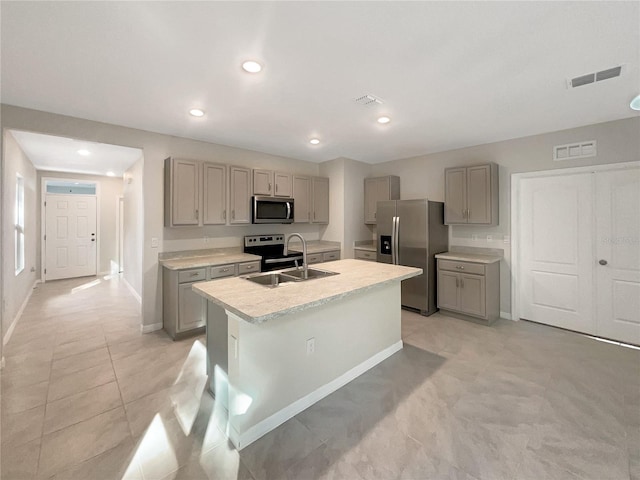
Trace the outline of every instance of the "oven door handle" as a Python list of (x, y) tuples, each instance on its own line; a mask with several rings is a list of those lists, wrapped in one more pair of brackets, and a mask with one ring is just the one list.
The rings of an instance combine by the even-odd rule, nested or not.
[(286, 203), (287, 209), (287, 219), (291, 219), (291, 202), (287, 201)]
[(302, 256), (294, 256), (296, 257), (291, 257), (275, 259), (268, 259), (264, 260), (265, 265), (266, 264), (272, 264), (290, 262), (302, 259)]

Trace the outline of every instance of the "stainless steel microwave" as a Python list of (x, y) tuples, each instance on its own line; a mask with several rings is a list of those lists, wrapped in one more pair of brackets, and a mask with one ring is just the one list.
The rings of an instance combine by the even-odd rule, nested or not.
[(280, 224), (293, 223), (294, 217), (294, 198), (282, 198), (263, 196), (252, 196), (252, 223), (257, 224)]

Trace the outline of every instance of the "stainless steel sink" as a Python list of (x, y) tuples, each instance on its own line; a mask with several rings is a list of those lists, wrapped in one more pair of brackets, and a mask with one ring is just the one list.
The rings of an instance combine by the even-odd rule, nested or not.
[(308, 275), (306, 279), (303, 278), (304, 271), (300, 269), (294, 268), (293, 269), (283, 270), (282, 275), (294, 277), (300, 281), (304, 280), (308, 280), (336, 275), (339, 274), (336, 272), (326, 271), (317, 269), (309, 268), (308, 271)]
[(309, 268), (307, 278), (303, 278), (303, 270), (294, 268), (280, 271), (258, 273), (242, 277), (245, 279), (261, 285), (273, 288), (285, 283), (292, 282), (299, 282), (336, 275), (339, 273), (335, 272), (327, 271)]

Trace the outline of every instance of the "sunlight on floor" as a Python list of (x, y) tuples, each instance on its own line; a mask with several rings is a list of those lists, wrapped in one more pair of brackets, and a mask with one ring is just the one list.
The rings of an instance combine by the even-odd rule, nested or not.
[(121, 480), (139, 480), (145, 478), (166, 478), (167, 472), (173, 472), (177, 471), (179, 464), (163, 423), (160, 414), (156, 414), (140, 443), (133, 458), (123, 476)]
[(640, 346), (631, 344), (624, 343), (607, 339), (602, 338), (589, 335), (584, 335), (587, 337), (601, 342), (606, 343), (617, 345), (628, 348), (638, 350), (640, 350)]
[(98, 279), (97, 279), (93, 281), (79, 286), (72, 289), (71, 288), (71, 293), (74, 294), (87, 289), (91, 288), (100, 284), (102, 280)]
[(175, 415), (180, 425), (185, 436), (189, 435), (199, 410), (201, 402), (202, 396), (205, 390), (207, 381), (206, 368), (206, 348), (200, 341), (195, 341), (171, 390), (171, 401), (173, 405)]

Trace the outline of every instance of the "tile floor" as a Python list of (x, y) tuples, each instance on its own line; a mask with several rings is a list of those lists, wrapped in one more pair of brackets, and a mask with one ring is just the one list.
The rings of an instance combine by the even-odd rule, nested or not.
[(1, 375), (2, 436), (1, 443), (2, 479), (106, 480), (241, 479), (504, 479), (640, 479), (640, 351), (604, 343), (583, 336), (527, 322), (501, 321), (489, 328), (437, 314), (427, 318), (403, 311), (403, 350), (243, 450), (236, 452), (216, 425), (224, 415), (208, 395), (198, 396), (203, 387), (204, 351), (202, 337), (173, 342), (162, 332), (140, 335), (137, 304), (118, 277), (51, 282), (37, 287), (5, 351), (6, 366)]

